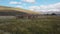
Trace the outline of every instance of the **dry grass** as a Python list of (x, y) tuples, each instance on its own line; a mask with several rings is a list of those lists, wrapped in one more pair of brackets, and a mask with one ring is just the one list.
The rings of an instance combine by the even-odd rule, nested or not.
[(60, 16), (44, 16), (43, 19), (41, 15), (41, 18), (31, 19), (8, 19), (1, 21), (0, 19), (0, 30), (4, 32), (2, 33), (8, 32), (10, 34), (60, 34)]

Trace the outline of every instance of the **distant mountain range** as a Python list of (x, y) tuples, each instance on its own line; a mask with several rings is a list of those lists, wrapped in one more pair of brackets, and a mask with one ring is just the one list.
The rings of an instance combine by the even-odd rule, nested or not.
[(55, 13), (56, 14), (60, 14), (60, 11), (38, 11), (42, 14), (50, 14)]

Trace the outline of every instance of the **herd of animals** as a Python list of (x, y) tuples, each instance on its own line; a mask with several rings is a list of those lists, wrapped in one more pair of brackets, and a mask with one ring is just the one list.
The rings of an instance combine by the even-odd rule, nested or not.
[(22, 15), (17, 15), (16, 18), (29, 18), (27, 19), (36, 18), (40, 16), (38, 15), (28, 14), (24, 14)]

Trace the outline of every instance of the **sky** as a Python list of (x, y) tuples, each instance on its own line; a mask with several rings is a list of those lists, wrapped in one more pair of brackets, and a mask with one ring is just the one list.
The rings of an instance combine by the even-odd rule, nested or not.
[(60, 0), (0, 0), (0, 5), (3, 6), (9, 6), (13, 7), (22, 8), (34, 11), (60, 11)]

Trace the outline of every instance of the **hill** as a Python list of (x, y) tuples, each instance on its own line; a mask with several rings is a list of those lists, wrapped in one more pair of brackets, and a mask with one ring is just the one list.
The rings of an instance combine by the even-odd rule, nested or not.
[(3, 11), (4, 12), (8, 11), (8, 12), (12, 10), (20, 12), (22, 12), (30, 14), (40, 14), (38, 12), (34, 12), (29, 10), (27, 10), (20, 8), (9, 7), (5, 6), (0, 6), (0, 12)]

